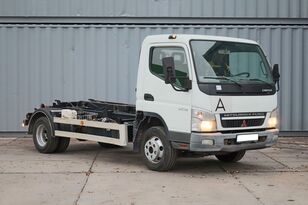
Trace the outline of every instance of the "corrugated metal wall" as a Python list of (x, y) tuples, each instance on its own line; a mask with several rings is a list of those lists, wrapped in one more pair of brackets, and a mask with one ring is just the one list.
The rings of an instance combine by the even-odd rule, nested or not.
[(308, 62), (308, 26), (203, 26), (160, 26), (146, 25), (142, 26), (114, 25), (0, 25), (0, 131), (21, 131), (20, 123), (26, 112), (30, 111), (41, 102), (48, 103), (55, 99), (70, 100), (78, 100), (92, 98), (114, 101), (134, 103), (135, 99), (135, 92), (136, 78), (140, 46), (144, 37), (151, 34), (172, 33), (203, 34), (248, 38), (260, 42), (267, 54), (272, 64), (279, 63), (281, 67), (281, 89), (279, 96), (281, 119), (281, 127), (283, 131), (308, 131), (308, 91), (308, 72), (307, 68)]
[[(308, 101), (307, 69), (308, 54), (307, 50), (308, 0), (151, 0), (93, 0), (89, 1), (79, 0), (0, 0), (0, 32), (0, 131), (21, 131), (20, 124), (25, 112), (29, 111), (41, 102), (49, 103), (55, 98), (67, 100), (94, 98), (134, 103), (137, 65), (141, 41), (146, 35), (165, 33), (188, 33), (221, 35), (253, 39), (259, 41), (269, 55), (271, 62), (280, 64), (282, 74), (281, 91), (279, 95), (280, 110), (282, 118), (282, 131), (308, 131), (308, 112), (305, 107)], [(113, 23), (113, 25), (92, 25), (95, 23)], [(113, 17), (126, 17), (116, 21), (112, 21)], [(196, 27), (194, 20), (202, 25)], [(135, 17), (133, 21), (126, 20), (131, 17)], [(172, 22), (179, 26), (171, 26)], [(115, 24), (131, 24), (121, 26)], [(41, 22), (54, 24), (45, 25)], [(163, 25), (169, 21), (169, 26)], [(217, 24), (210, 26), (206, 23)], [(17, 25), (12, 23), (24, 23)]]
[(92, 1), (81, 0), (0, 0), (0, 16), (128, 16), (132, 16), (147, 17), (151, 16), (160, 17), (221, 17), (259, 17), (300, 18), (308, 18), (308, 0), (90, 0)]

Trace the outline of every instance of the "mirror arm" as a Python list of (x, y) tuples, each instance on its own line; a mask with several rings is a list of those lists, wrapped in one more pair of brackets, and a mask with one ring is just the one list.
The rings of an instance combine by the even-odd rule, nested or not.
[(179, 89), (175, 87), (173, 83), (171, 83), (172, 88), (176, 91), (183, 92), (187, 92), (190, 90), (186, 88), (184, 89)]

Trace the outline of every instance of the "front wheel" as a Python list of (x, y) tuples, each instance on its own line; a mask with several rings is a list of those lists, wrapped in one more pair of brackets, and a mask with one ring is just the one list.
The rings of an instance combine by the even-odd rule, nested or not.
[(152, 127), (145, 131), (141, 145), (141, 151), (143, 159), (146, 165), (150, 170), (159, 171), (167, 171), (173, 168), (175, 164), (177, 155), (177, 151), (172, 147), (170, 142), (167, 140), (165, 131), (164, 131), (163, 127), (157, 126), (153, 127)]
[(235, 162), (239, 161), (243, 158), (245, 154), (245, 150), (242, 151), (234, 152), (226, 154), (216, 155), (215, 155), (218, 160), (225, 162)]

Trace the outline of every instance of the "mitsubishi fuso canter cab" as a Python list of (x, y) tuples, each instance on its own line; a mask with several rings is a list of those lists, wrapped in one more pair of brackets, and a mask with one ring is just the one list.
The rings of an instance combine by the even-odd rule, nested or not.
[(169, 170), (174, 167), (177, 156), (199, 156), (214, 155), (220, 160), (226, 162), (235, 162), (240, 160), (247, 150), (261, 149), (272, 146), (278, 139), (278, 121), (277, 92), (279, 88), (279, 71), (277, 63), (272, 68), (257, 41), (235, 38), (201, 35), (155, 35), (146, 37), (143, 42), (141, 48), (139, 65), (137, 74), (136, 99), (135, 105), (118, 102), (112, 102), (90, 99), (86, 101), (65, 102), (57, 100), (51, 105), (42, 105), (33, 112), (27, 114), (23, 124), (28, 127), (28, 133), (33, 135), (34, 144), (37, 150), (42, 153), (62, 152), (66, 150), (71, 138), (95, 141), (104, 147), (127, 146), (128, 143), (133, 143), (133, 150), (141, 154), (147, 167), (152, 170), (161, 171)]

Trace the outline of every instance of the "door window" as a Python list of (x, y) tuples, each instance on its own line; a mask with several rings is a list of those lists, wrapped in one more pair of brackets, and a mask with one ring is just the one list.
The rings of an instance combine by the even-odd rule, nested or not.
[(176, 78), (176, 82), (175, 85), (179, 87), (184, 87), (185, 85), (185, 77), (189, 77), (187, 60), (186, 58), (184, 49), (180, 47), (155, 47), (151, 49), (150, 69), (151, 73), (160, 78), (164, 81), (164, 75), (162, 63), (162, 59), (166, 57), (173, 57), (174, 61)]

